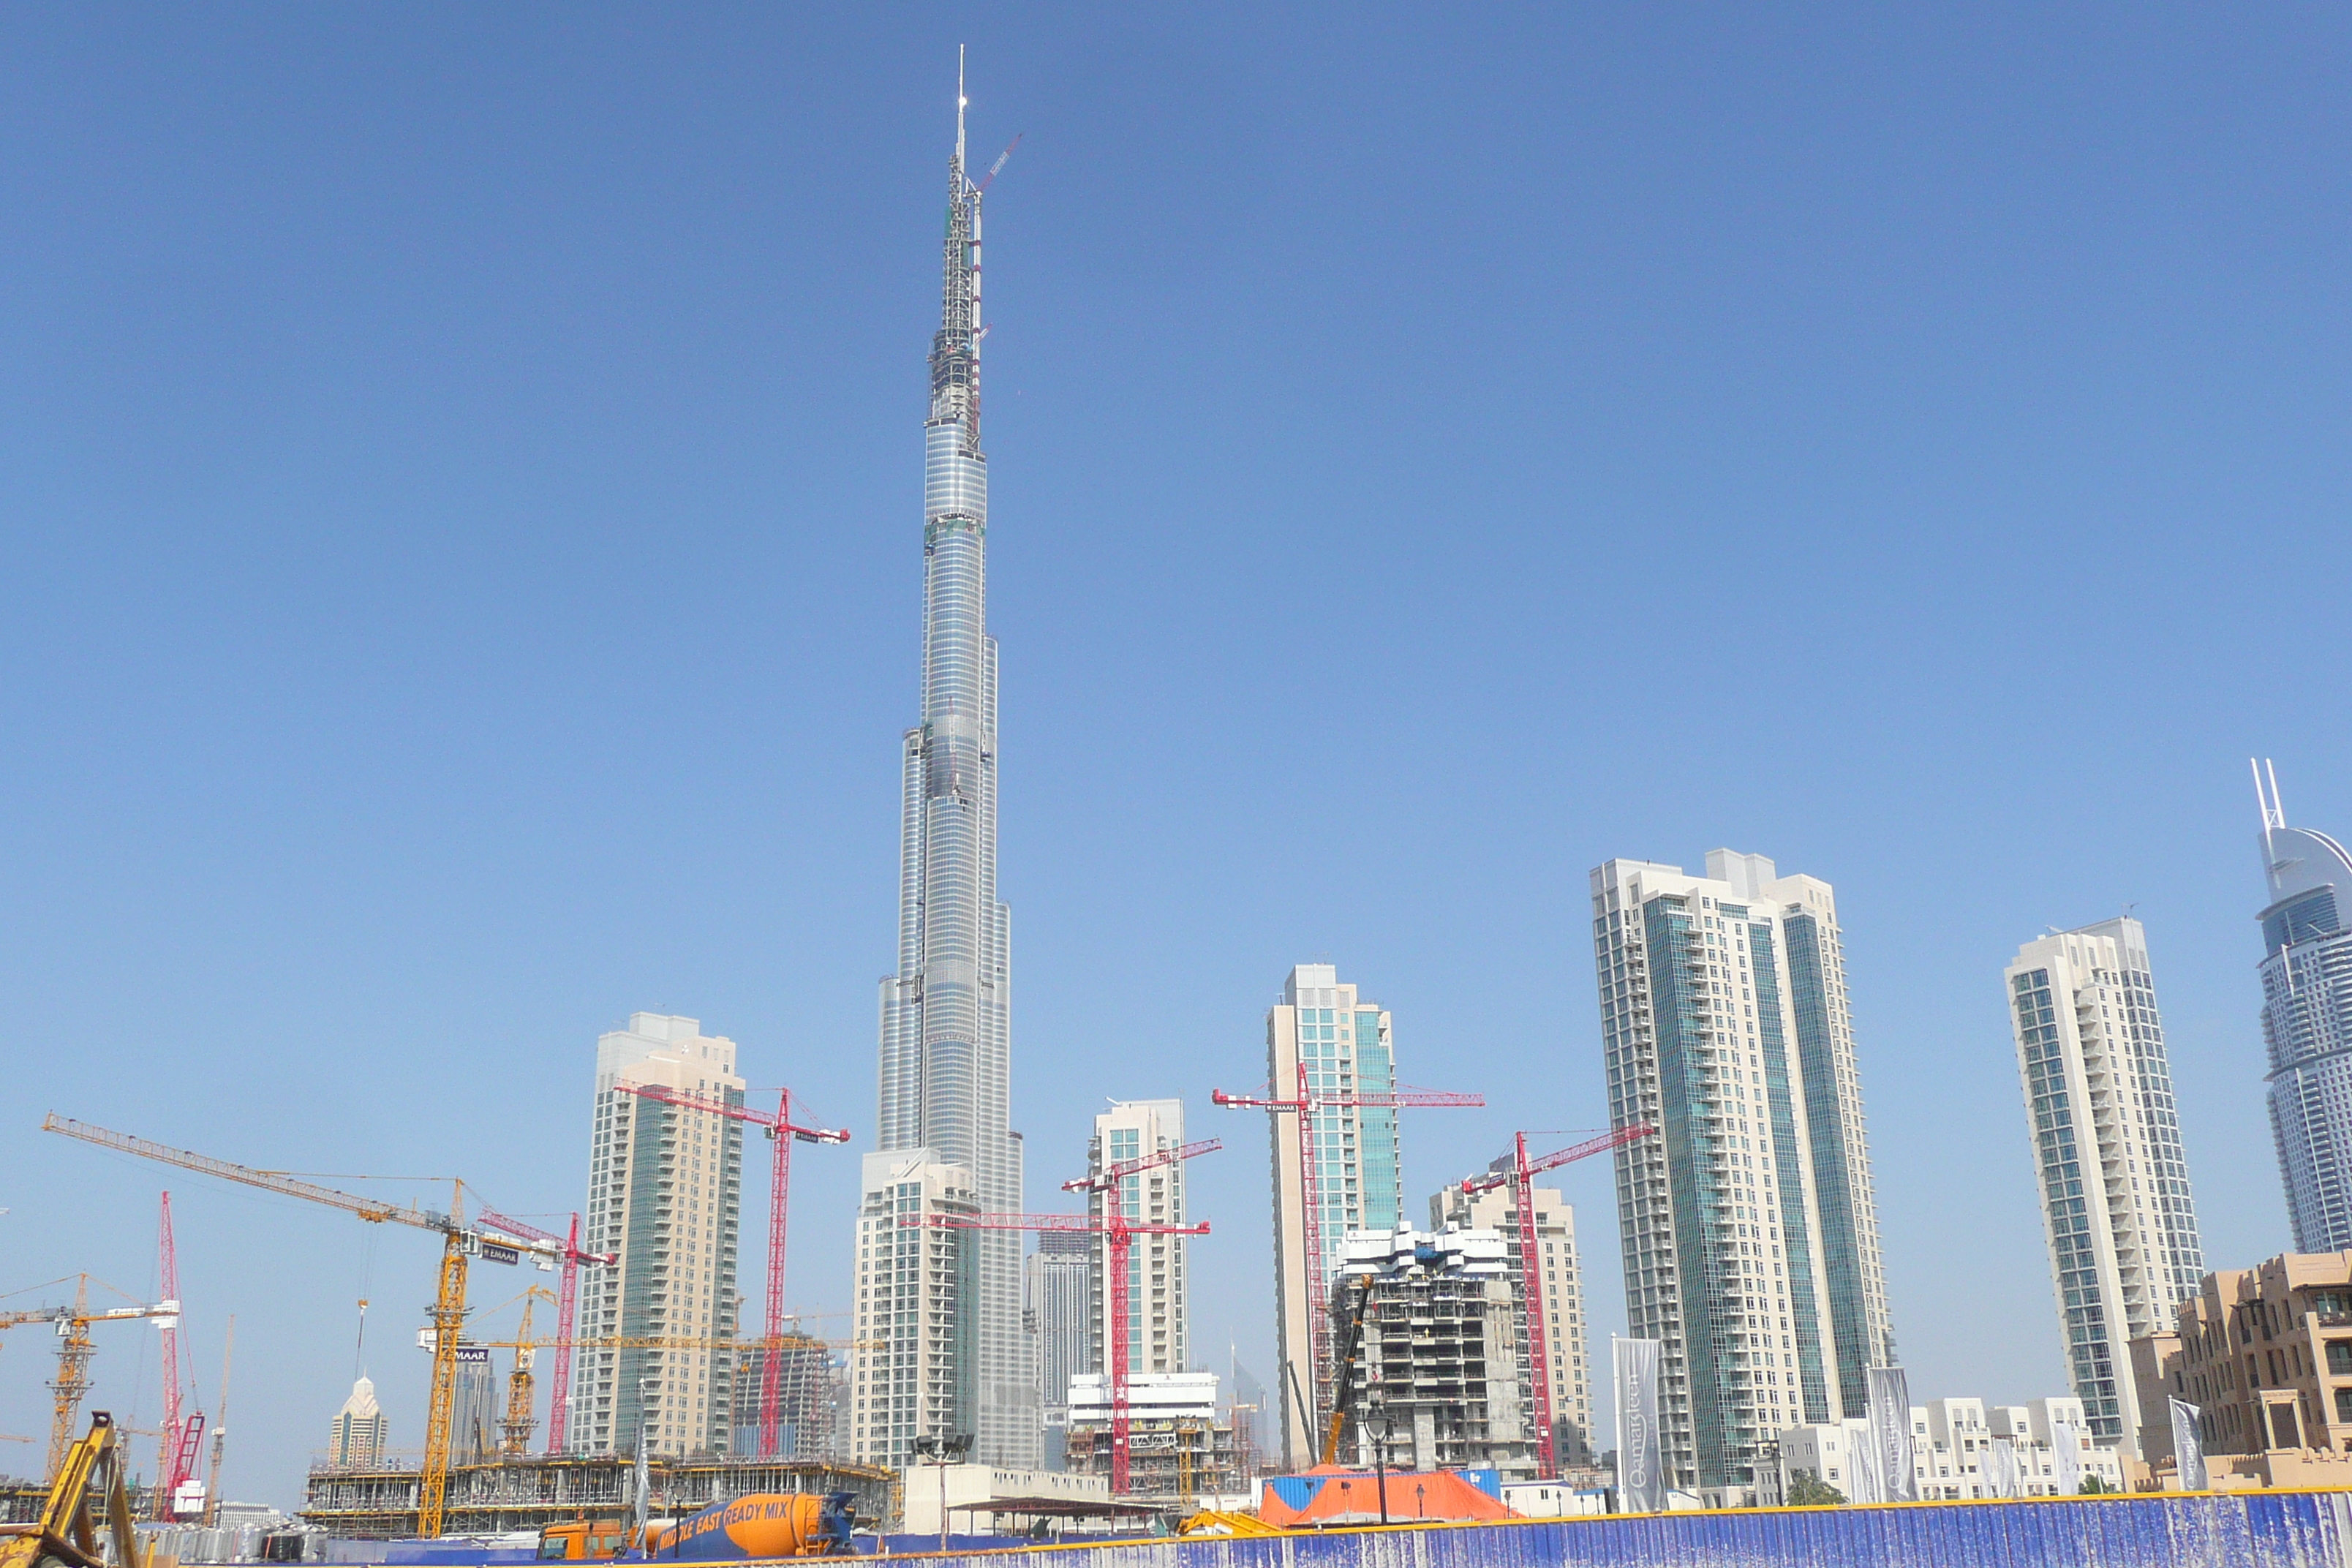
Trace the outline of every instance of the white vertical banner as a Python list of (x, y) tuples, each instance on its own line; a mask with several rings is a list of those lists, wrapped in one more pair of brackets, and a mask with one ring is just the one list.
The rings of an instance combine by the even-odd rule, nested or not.
[(2053, 1452), (2054, 1489), (2058, 1495), (2069, 1496), (2080, 1493), (2083, 1479), (2081, 1435), (2072, 1422), (2053, 1421), (2051, 1425), (2051, 1444)]
[(1660, 1380), (1663, 1343), (1655, 1340), (1612, 1337), (1612, 1347), (1615, 1384), (1617, 1474), (1621, 1512), (1658, 1513), (1665, 1511), (1667, 1499), (1660, 1422)]
[(2209, 1479), (2200, 1428), (2200, 1408), (2176, 1397), (2168, 1401), (2179, 1484), (2183, 1491), (2200, 1491), (2209, 1489)]
[(1847, 1485), (1845, 1489), (1850, 1502), (1858, 1505), (1882, 1503), (1887, 1500), (1883, 1478), (1882, 1461), (1874, 1434), (1866, 1424), (1849, 1424), (1843, 1427), (1847, 1444)]
[(1919, 1501), (1906, 1373), (1901, 1367), (1868, 1367), (1869, 1422), (1880, 1460), (1879, 1472), (1888, 1501)]
[(1979, 1479), (1984, 1496), (1990, 1499), (2016, 1499), (2021, 1491), (2021, 1468), (2015, 1447), (2010, 1437), (1992, 1438), (1979, 1457)]

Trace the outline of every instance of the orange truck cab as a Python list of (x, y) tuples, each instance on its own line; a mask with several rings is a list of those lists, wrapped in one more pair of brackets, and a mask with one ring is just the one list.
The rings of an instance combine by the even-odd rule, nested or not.
[(610, 1560), (619, 1557), (633, 1542), (634, 1530), (621, 1521), (581, 1521), (545, 1526), (541, 1530), (538, 1559), (542, 1562)]

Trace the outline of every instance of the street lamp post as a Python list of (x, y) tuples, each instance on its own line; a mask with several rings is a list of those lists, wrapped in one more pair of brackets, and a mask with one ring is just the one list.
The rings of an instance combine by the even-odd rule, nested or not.
[(917, 1436), (914, 1440), (914, 1450), (919, 1458), (929, 1458), (937, 1468), (939, 1479), (940, 1549), (942, 1553), (948, 1552), (950, 1536), (946, 1470), (950, 1465), (961, 1461), (970, 1451), (974, 1440), (970, 1434)]

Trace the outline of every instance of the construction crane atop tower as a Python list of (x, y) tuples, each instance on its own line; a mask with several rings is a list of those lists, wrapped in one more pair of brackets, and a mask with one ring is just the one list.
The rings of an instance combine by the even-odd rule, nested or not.
[[(533, 1310), (540, 1300), (556, 1300), (554, 1294), (534, 1284), (525, 1293), (523, 1309), (514, 1347), (514, 1365), (509, 1380), (509, 1395), (506, 1412), (500, 1423), (501, 1453), (517, 1458), (527, 1452), (534, 1421), (533, 1367), (538, 1346), (531, 1337)], [(558, 1419), (560, 1394), (551, 1397), (551, 1425)], [(562, 1364), (568, 1365), (570, 1343), (562, 1342), (559, 1352)]]
[(586, 1253), (579, 1247), (580, 1215), (572, 1213), (568, 1236), (562, 1238), (478, 1205), (477, 1220), (483, 1225), (534, 1243), (550, 1244), (560, 1249), (554, 1256), (560, 1258), (560, 1295), (558, 1299), (557, 1359), (550, 1395), (548, 1453), (551, 1458), (563, 1452), (567, 1440), (568, 1399), (579, 1268), (583, 1265), (611, 1267), (617, 1263), (617, 1255)]
[(89, 1274), (79, 1274), (73, 1306), (26, 1310), (0, 1315), (0, 1331), (37, 1322), (53, 1323), (59, 1341), (58, 1373), (48, 1385), (53, 1394), (53, 1414), (44, 1476), (45, 1482), (54, 1482), (75, 1440), (74, 1431), (89, 1384), (88, 1366), (97, 1349), (89, 1333), (91, 1324), (147, 1319), (176, 1327), (180, 1305), (175, 1300), (95, 1311), (89, 1310)]
[[(1484, 1097), (1476, 1093), (1430, 1089), (1400, 1085), (1388, 1091), (1319, 1089), (1310, 1084), (1308, 1057), (1302, 1051), (1297, 1064), (1294, 1097), (1276, 1099), (1271, 1083), (1264, 1095), (1242, 1095), (1213, 1089), (1212, 1102), (1224, 1109), (1263, 1109), (1272, 1117), (1288, 1114), (1296, 1118), (1310, 1350), (1314, 1398), (1321, 1395), (1323, 1376), (1334, 1364), (1330, 1310), (1329, 1258), (1323, 1230), (1323, 1215), (1315, 1139), (1315, 1113), (1328, 1110), (1484, 1107)], [(1322, 1413), (1309, 1405), (1290, 1426), (1313, 1432)]]
[(1209, 1139), (1109, 1164), (1096, 1173), (1065, 1182), (1063, 1190), (1099, 1194), (1104, 1198), (1108, 1279), (1108, 1299), (1110, 1405), (1112, 1415), (1111, 1489), (1114, 1497), (1125, 1495), (1129, 1485), (1131, 1424), (1129, 1298), (1132, 1239), (1139, 1232), (1124, 1211), (1125, 1179), (1223, 1149), (1222, 1140)]
[(795, 1142), (840, 1144), (849, 1142), (850, 1131), (796, 1124), (793, 1120), (792, 1090), (779, 1089), (778, 1109), (773, 1114), (691, 1092), (661, 1086), (619, 1083), (622, 1090), (664, 1104), (709, 1113), (763, 1127), (774, 1148), (772, 1169), (761, 1384), (759, 1412), (761, 1456), (780, 1458), (782, 1443), (780, 1361), (784, 1340), (784, 1291), (791, 1145)]
[[(902, 1216), (900, 1227), (919, 1227), (1085, 1233), (1105, 1237), (1108, 1258), (1114, 1393), (1110, 1489), (1115, 1499), (1122, 1495), (1128, 1480), (1128, 1449), (1120, 1435), (1129, 1419), (1118, 1386), (1127, 1352), (1127, 1263), (1133, 1238), (1139, 1236), (1199, 1237), (1210, 1234), (1210, 1225), (1135, 1221), (1125, 1218), (1122, 1204), (1112, 1202), (1103, 1218), (1079, 1215), (987, 1213), (966, 1215), (931, 1213)], [(1165, 1151), (1148, 1158), (1151, 1163), (1167, 1163), (1186, 1156), (1185, 1151)], [(1196, 1146), (1187, 1146), (1192, 1152), (1208, 1152)], [(1099, 1179), (1110, 1178), (1107, 1170)], [(1213, 1140), (1210, 1148), (1222, 1146)]]
[(1514, 1153), (1490, 1172), (1464, 1179), (1459, 1184), (1465, 1194), (1475, 1194), (1507, 1185), (1511, 1188), (1521, 1270), (1521, 1309), (1526, 1328), (1529, 1367), (1538, 1426), (1538, 1479), (1558, 1477), (1556, 1437), (1539, 1243), (1531, 1187), (1533, 1176), (1629, 1144), (1657, 1131), (1650, 1124), (1633, 1124), (1600, 1134), (1548, 1155), (1529, 1160), (1527, 1131), (1517, 1132)]
[(511, 1265), (527, 1253), (552, 1262), (559, 1244), (515, 1236), (500, 1228), (466, 1225), (463, 1215), (464, 1183), (452, 1180), (452, 1205), (447, 1213), (356, 1195), (278, 1173), (259, 1170), (52, 1114), (44, 1119), (43, 1130), (160, 1163), (342, 1210), (372, 1224), (395, 1223), (436, 1233), (443, 1237), (443, 1255), (433, 1307), (434, 1360), (425, 1454), (418, 1491), (420, 1536), (438, 1536), (445, 1520), (459, 1343), (463, 1330), (468, 1263), (477, 1257)]

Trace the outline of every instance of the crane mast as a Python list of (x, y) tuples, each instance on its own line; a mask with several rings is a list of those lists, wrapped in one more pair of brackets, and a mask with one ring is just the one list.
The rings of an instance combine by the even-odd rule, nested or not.
[[(444, 1238), (435, 1300), (430, 1310), (434, 1350), (425, 1447), (419, 1484), (419, 1534), (436, 1537), (443, 1527), (451, 1450), (457, 1353), (463, 1326), (468, 1261), (486, 1243), (552, 1260), (558, 1243), (466, 1225), (463, 1213), (464, 1183), (452, 1180), (452, 1205), (446, 1213), (356, 1195), (275, 1172), (263, 1171), (52, 1114), (44, 1119), (43, 1130), (143, 1158), (345, 1211), (369, 1223), (395, 1223), (435, 1232)], [(53, 1428), (53, 1452), (63, 1452), (56, 1433), (68, 1430), (65, 1390), (58, 1388), (59, 1426)]]
[(773, 1143), (760, 1417), (761, 1457), (781, 1458), (781, 1386), (779, 1366), (784, 1337), (784, 1289), (791, 1147), (792, 1142), (847, 1143), (849, 1131), (793, 1123), (791, 1089), (780, 1089), (778, 1109), (773, 1114), (664, 1086), (623, 1083), (617, 1086), (625, 1091), (672, 1107), (700, 1111), (763, 1127)]
[[(1120, 1396), (1127, 1350), (1127, 1266), (1133, 1237), (1147, 1235), (1192, 1237), (1208, 1235), (1210, 1225), (1131, 1221), (1124, 1217), (1123, 1205), (1114, 1203), (1104, 1218), (1073, 1215), (984, 1213), (974, 1215), (928, 1214), (906, 1215), (898, 1221), (902, 1227), (931, 1226), (940, 1228), (1078, 1232), (1104, 1237), (1109, 1257), (1113, 1409), (1113, 1442), (1111, 1453), (1111, 1491), (1116, 1499), (1128, 1486), (1127, 1413)], [(1165, 1151), (1148, 1158), (1150, 1163), (1166, 1163), (1183, 1156), (1181, 1151)], [(1083, 1181), (1111, 1180), (1108, 1171)]]
[[(1241, 1095), (1213, 1089), (1213, 1102), (1223, 1109), (1262, 1109), (1273, 1116), (1293, 1114), (1297, 1134), (1310, 1360), (1318, 1395), (1334, 1365), (1328, 1280), (1329, 1260), (1325, 1241), (1314, 1122), (1316, 1112), (1330, 1109), (1479, 1108), (1486, 1104), (1482, 1094), (1402, 1087), (1377, 1092), (1336, 1091), (1311, 1087), (1307, 1057), (1301, 1053), (1297, 1063), (1295, 1094), (1291, 1099), (1275, 1099), (1271, 1083), (1265, 1095)], [(1292, 1428), (1303, 1425), (1311, 1436), (1320, 1413), (1311, 1406), (1284, 1429), (1286, 1448)]]
[(1531, 1162), (1528, 1154), (1528, 1132), (1517, 1131), (1508, 1164), (1482, 1176), (1466, 1177), (1459, 1185), (1466, 1196), (1507, 1185), (1511, 1188), (1521, 1272), (1521, 1310), (1526, 1331), (1529, 1377), (1537, 1419), (1539, 1479), (1558, 1476), (1556, 1433), (1539, 1239), (1533, 1198), (1532, 1178), (1538, 1174), (1628, 1144), (1656, 1131), (1646, 1123), (1612, 1130)]

